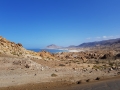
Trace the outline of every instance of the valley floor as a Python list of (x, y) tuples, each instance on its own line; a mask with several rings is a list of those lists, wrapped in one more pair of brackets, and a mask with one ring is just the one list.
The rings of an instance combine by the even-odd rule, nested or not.
[[(58, 90), (75, 90), (73, 89), (72, 88), (78, 88), (78, 87), (82, 89), (86, 82), (88, 85), (86, 86), (89, 87), (89, 84), (88, 83), (95, 82), (95, 83), (102, 80), (117, 77), (117, 79), (114, 79), (114, 82), (116, 82), (117, 88), (120, 81), (118, 80), (120, 79), (119, 76), (120, 71), (118, 70), (110, 70), (106, 69), (106, 70), (93, 69), (94, 64), (86, 64), (88, 63), (78, 64), (76, 65), (75, 63), (67, 64), (66, 67), (63, 63), (67, 62), (66, 61), (62, 61), (56, 60), (57, 61), (51, 60), (53, 61), (38, 60), (34, 60), (27, 58), (6, 57), (0, 57), (0, 90), (55, 90), (53, 89), (57, 90), (56, 88), (60, 88)], [(101, 84), (98, 84), (98, 87), (102, 86), (102, 82)], [(90, 89), (93, 90), (102, 90), (100, 89)], [(89, 89), (83, 89), (84, 90), (91, 90)], [(105, 89), (108, 90), (114, 90), (112, 89)], [(67, 87), (63, 89), (62, 87)], [(75, 86), (75, 85), (79, 85), (80, 86)], [(120, 90), (118, 89), (113, 89), (116, 90)], [(104, 85), (105, 87), (105, 83), (103, 83)], [(91, 83), (90, 85), (92, 85)], [(85, 86), (84, 88), (86, 88)], [(74, 89), (76, 90), (78, 89)], [(110, 84), (111, 86), (111, 83)]]

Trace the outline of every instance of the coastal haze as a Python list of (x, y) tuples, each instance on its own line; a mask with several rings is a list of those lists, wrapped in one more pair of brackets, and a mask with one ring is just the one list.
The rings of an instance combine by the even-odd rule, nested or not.
[(120, 90), (120, 28), (120, 9), (119, 0), (72, 0), (12, 0), (1, 0), (0, 3), (0, 65), (0, 90), (102, 90)]

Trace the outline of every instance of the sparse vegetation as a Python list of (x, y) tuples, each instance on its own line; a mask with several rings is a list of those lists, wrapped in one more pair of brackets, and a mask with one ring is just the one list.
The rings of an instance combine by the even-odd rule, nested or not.
[(81, 80), (80, 80), (75, 83), (77, 84), (81, 84)]
[(99, 64), (99, 61), (96, 61), (96, 64)]
[(58, 75), (54, 73), (50, 75), (52, 76), (53, 77), (59, 76)]
[(100, 78), (98, 77), (94, 80), (100, 80)]
[(11, 54), (16, 55), (17, 55), (16, 52), (11, 52)]
[(87, 66), (90, 67), (90, 65)]
[(75, 60), (74, 60), (71, 62), (75, 63), (79, 63), (78, 59), (77, 61)]
[(91, 79), (87, 79), (86, 82), (89, 82), (90, 80)]
[(68, 64), (68, 62), (64, 63), (67, 64)]
[(93, 68), (94, 69), (99, 69), (99, 70), (103, 69), (103, 66), (94, 65)]
[(111, 62), (111, 63), (108, 64), (110, 65), (111, 67), (115, 64)]
[(59, 66), (66, 66), (63, 64), (59, 64)]
[(18, 53), (21, 55), (22, 55), (22, 52)]
[(24, 66), (27, 68), (31, 67), (27, 64)]

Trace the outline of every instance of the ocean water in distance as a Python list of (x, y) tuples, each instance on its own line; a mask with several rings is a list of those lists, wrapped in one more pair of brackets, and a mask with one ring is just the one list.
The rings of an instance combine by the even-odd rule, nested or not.
[(27, 49), (29, 50), (37, 52), (44, 51), (42, 50), (52, 53), (64, 52), (68, 52), (68, 50), (64, 50), (54, 49)]

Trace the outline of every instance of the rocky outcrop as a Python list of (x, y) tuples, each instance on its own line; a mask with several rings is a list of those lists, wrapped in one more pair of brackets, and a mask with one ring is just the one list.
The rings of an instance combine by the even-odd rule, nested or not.
[(38, 55), (41, 57), (45, 60), (55, 60), (55, 59), (54, 55), (46, 51), (41, 51), (43, 52), (38, 52)]
[(119, 57), (119, 54), (116, 53), (116, 51), (111, 51), (113, 50), (109, 51), (103, 50), (99, 51), (100, 50), (96, 51), (92, 51), (80, 52), (66, 52), (54, 54), (54, 55), (57, 59), (64, 60), (79, 60), (85, 63), (86, 62), (90, 60), (94, 60), (107, 59), (113, 59), (111, 60), (115, 59), (115, 55), (117, 57)]
[(11, 42), (1, 36), (0, 37), (0, 53), (6, 55), (18, 56), (17, 57), (19, 56), (24, 57), (34, 58), (38, 58), (41, 59), (41, 58), (38, 54), (38, 53), (28, 50), (27, 50), (24, 48), (23, 47), (21, 43), (17, 43), (17, 44), (13, 42)]

